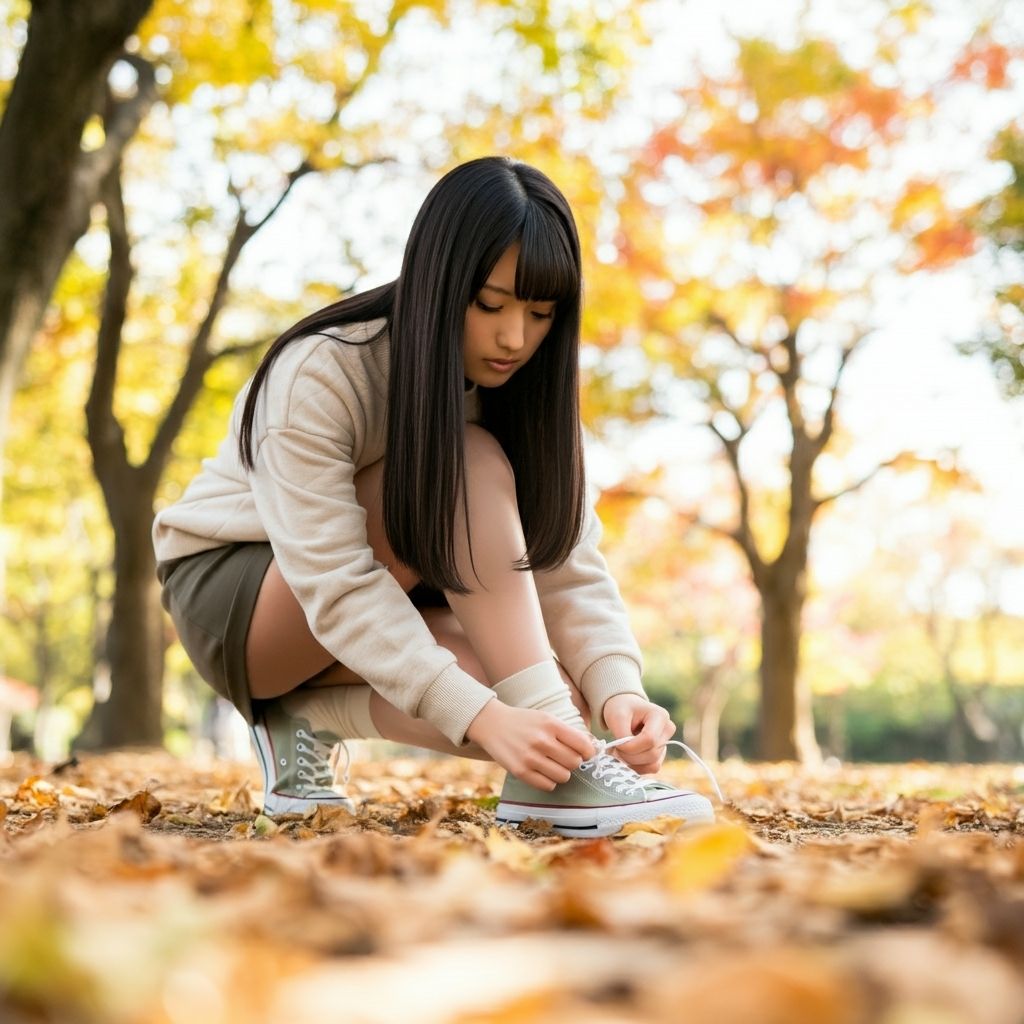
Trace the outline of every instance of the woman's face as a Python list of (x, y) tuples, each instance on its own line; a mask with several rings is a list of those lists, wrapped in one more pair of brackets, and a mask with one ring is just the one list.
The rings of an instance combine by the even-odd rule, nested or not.
[(500, 258), (468, 308), (465, 317), (463, 345), (464, 375), (468, 380), (485, 387), (499, 387), (532, 357), (552, 325), (555, 309), (554, 301), (527, 302), (516, 298), (514, 291), (517, 263), (520, 247), (518, 242), (510, 246)]

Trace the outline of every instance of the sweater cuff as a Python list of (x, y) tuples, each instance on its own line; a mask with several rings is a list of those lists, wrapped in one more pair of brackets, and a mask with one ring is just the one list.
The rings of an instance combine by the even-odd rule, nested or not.
[(647, 697), (642, 685), (640, 668), (634, 659), (624, 655), (612, 654), (601, 658), (590, 666), (584, 673), (580, 682), (580, 689), (591, 710), (593, 725), (600, 730), (608, 730), (603, 715), (604, 704), (610, 697), (625, 693), (635, 694), (645, 699)]
[(491, 689), (470, 676), (453, 663), (430, 684), (421, 697), (415, 717), (429, 722), (440, 730), (454, 745), (459, 746), (469, 742), (465, 737), (466, 730), (487, 703), (497, 697)]

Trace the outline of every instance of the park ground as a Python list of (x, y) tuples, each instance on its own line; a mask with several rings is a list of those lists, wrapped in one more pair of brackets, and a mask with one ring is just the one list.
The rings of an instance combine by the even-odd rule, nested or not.
[[(564, 840), (539, 828), (510, 833), (495, 829), (492, 814), (502, 774), (494, 765), (458, 759), (355, 759), (350, 787), (363, 802), (356, 817), (340, 811), (272, 822), (257, 813), (260, 780), (254, 765), (180, 760), (152, 751), (82, 757), (59, 766), (19, 755), (0, 769), (0, 1019), (12, 1024), (291, 1024), (298, 1021), (548, 1024), (646, 1021), (697, 1024), (1020, 1024), (1024, 1019), (1024, 766), (905, 765), (800, 767), (725, 763), (717, 773), (728, 801), (716, 825), (685, 828), (672, 818), (608, 839)], [(662, 776), (700, 789), (705, 783), (689, 765), (671, 761)]]

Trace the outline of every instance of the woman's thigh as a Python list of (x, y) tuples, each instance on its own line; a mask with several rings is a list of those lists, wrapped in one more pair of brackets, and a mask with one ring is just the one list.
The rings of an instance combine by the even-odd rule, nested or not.
[[(363, 682), (355, 673), (341, 665), (321, 646), (310, 631), (304, 612), (282, 576), (276, 564), (272, 561), (263, 579), (253, 612), (246, 640), (246, 667), (252, 697), (262, 699), (277, 696), (314, 677), (330, 674), (325, 683)], [(356, 497), (367, 513), (366, 525), (367, 539), (377, 561), (382, 563), (407, 593), (420, 581), (414, 571), (398, 561), (387, 541), (383, 525), (382, 506), (383, 459), (357, 472), (355, 479)]]

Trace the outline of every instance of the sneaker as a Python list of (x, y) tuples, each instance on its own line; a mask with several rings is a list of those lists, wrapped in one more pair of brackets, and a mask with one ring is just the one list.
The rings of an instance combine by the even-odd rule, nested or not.
[(335, 771), (330, 759), (334, 747), (340, 743), (345, 752), (346, 765), (343, 783), (348, 784), (350, 762), (348, 749), (340, 738), (327, 730), (313, 731), (307, 718), (287, 715), (278, 701), (266, 701), (256, 713), (250, 735), (263, 776), (264, 814), (304, 813), (315, 810), (317, 805), (339, 806), (355, 814), (355, 805), (347, 796), (333, 788)]
[[(658, 816), (667, 815), (685, 819), (688, 824), (713, 822), (715, 817), (712, 805), (708, 799), (695, 792), (679, 789), (667, 783), (640, 775), (618, 758), (608, 753), (611, 748), (630, 739), (625, 737), (608, 742), (596, 738), (597, 752), (571, 773), (571, 779), (548, 792), (529, 786), (509, 774), (506, 778), (496, 812), (497, 823), (514, 827), (529, 818), (548, 821), (558, 835), (577, 837), (593, 837), (613, 835), (626, 823), (650, 820)], [(724, 801), (716, 780), (707, 765), (688, 747), (679, 741), (668, 741), (680, 746), (703, 767), (711, 779), (720, 801)]]

